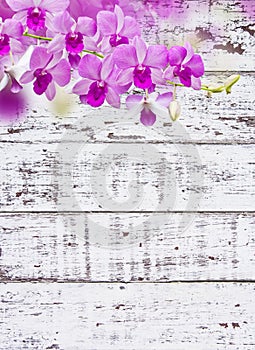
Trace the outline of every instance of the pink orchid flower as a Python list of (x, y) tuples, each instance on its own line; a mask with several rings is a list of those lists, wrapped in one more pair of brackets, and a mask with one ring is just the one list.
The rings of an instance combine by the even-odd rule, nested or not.
[(154, 84), (161, 84), (163, 72), (162, 69), (166, 67), (167, 63), (167, 57), (168, 53), (167, 48), (163, 45), (153, 45), (148, 47), (142, 38), (135, 37), (132, 45), (121, 45), (115, 48), (113, 55), (116, 65), (122, 70), (119, 77), (118, 82), (121, 86), (132, 81), (137, 88), (148, 89)]
[(65, 10), (69, 7), (70, 0), (10, 0), (5, 0), (11, 9), (15, 12), (18, 12), (14, 16), (15, 19), (20, 20), (24, 24), (26, 24), (28, 28), (34, 31), (39, 31), (37, 30), (45, 29), (45, 25), (52, 20), (53, 16), (52, 15)]
[(110, 54), (102, 60), (96, 57), (92, 57), (91, 55), (86, 55), (81, 59), (78, 70), (80, 75), (83, 79), (76, 84), (73, 89), (73, 92), (79, 95), (82, 103), (91, 105), (93, 107), (98, 107), (102, 105), (105, 100), (112, 106), (118, 108), (120, 107), (120, 98), (119, 94), (122, 92), (116, 84), (116, 72), (114, 68), (114, 63)]
[(113, 48), (122, 44), (129, 44), (129, 40), (134, 38), (136, 36), (140, 36), (141, 32), (138, 24), (135, 19), (129, 16), (125, 16), (121, 8), (117, 5), (115, 5), (114, 12), (108, 11), (100, 11), (97, 16), (97, 23), (100, 31), (101, 31), (103, 38), (101, 45), (102, 52), (111, 52)]
[(93, 37), (96, 33), (97, 29), (96, 22), (92, 19), (88, 17), (79, 17), (76, 24), (74, 19), (70, 15), (67, 10), (61, 13), (56, 15), (55, 16), (50, 26), (50, 31), (58, 34), (54, 36), (53, 40), (48, 46), (48, 51), (55, 53), (60, 51), (66, 48), (67, 52), (73, 54), (77, 54), (81, 52), (84, 48), (84, 36)]
[(23, 33), (23, 28), (22, 24), (18, 21), (13, 19), (6, 19), (2, 24), (0, 20), (0, 57), (9, 54), (12, 50), (12, 53), (16, 53), (15, 52)]
[(129, 114), (131, 117), (135, 117), (140, 114), (140, 122), (146, 126), (151, 126), (155, 123), (157, 115), (158, 116), (169, 118), (169, 114), (168, 107), (171, 101), (173, 96), (172, 92), (169, 92), (158, 95), (155, 93), (150, 94), (148, 97), (139, 95), (131, 95), (127, 97), (126, 102), (127, 107), (129, 110)]
[(55, 82), (62, 87), (66, 86), (70, 81), (71, 77), (70, 66), (68, 62), (64, 59), (61, 59), (62, 54), (58, 54), (54, 55), (48, 52), (46, 48), (42, 47), (36, 47), (33, 52), (31, 56), (30, 63), (30, 71), (25, 72), (20, 79), (20, 84), (26, 84), (30, 82), (34, 81), (33, 85), (34, 85), (33, 89), (36, 94), (41, 95), (44, 93), (49, 100), (51, 100), (56, 96), (56, 91)]
[(175, 46), (171, 47), (168, 54), (169, 62), (169, 66), (164, 73), (165, 79), (170, 80), (177, 83), (181, 82), (184, 85), (188, 87), (199, 90), (201, 87), (201, 82), (200, 78), (204, 73), (204, 65), (201, 56), (197, 54), (195, 54), (193, 49), (188, 42), (181, 46)]

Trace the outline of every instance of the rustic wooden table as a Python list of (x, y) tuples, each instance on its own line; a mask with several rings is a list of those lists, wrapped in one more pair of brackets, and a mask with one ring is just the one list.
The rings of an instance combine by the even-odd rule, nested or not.
[(199, 92), (181, 91), (177, 95), (183, 106), (181, 119), (174, 124), (159, 117), (154, 127), (147, 128), (139, 124), (138, 120), (130, 120), (125, 110), (117, 111), (107, 107), (92, 111), (77, 103), (69, 117), (57, 119), (39, 99), (29, 112), (27, 120), (15, 126), (0, 128), (1, 169), (0, 228), (0, 349), (43, 349), (120, 350), (169, 349), (178, 350), (255, 349), (255, 207), (254, 66), (254, 1), (237, 1), (175, 0), (175, 13), (184, 14), (176, 22), (157, 20), (156, 25), (146, 29), (146, 39), (152, 43), (159, 42), (169, 45), (189, 38), (204, 58), (206, 67), (206, 81), (216, 82), (236, 72), (241, 73), (241, 79), (231, 95), (215, 95), (211, 100)]

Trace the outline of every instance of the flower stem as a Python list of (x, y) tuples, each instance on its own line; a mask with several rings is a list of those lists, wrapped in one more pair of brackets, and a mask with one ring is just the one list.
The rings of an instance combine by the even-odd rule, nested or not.
[(47, 37), (40, 36), (32, 34), (31, 34), (25, 31), (23, 34), (23, 36), (30, 37), (36, 39), (47, 41), (51, 41), (54, 39)]
[(105, 57), (101, 54), (94, 51), (86, 50), (84, 48), (83, 52), (87, 53), (92, 54), (100, 58), (104, 58)]
[[(178, 85), (178, 87), (187, 87), (183, 84), (179, 83), (175, 83), (171, 81), (167, 80), (167, 83), (171, 85), (174, 85), (175, 89)], [(211, 92), (215, 92), (215, 90), (216, 89), (212, 88), (211, 89), (205, 85), (202, 85), (200, 89), (201, 90)], [(219, 92), (221, 92), (220, 90)]]
[[(54, 38), (40, 36), (28, 33), (26, 30), (23, 34), (23, 36), (29, 37), (40, 40), (48, 41), (52, 41), (53, 39)], [(101, 54), (94, 51), (86, 50), (81, 51), (87, 53), (92, 54), (100, 58), (104, 58), (105, 57)]]

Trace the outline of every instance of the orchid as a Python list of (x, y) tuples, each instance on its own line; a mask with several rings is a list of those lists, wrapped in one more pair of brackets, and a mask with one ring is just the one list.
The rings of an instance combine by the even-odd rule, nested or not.
[(12, 19), (6, 19), (4, 22), (0, 23), (0, 56), (8, 55), (11, 51), (14, 52), (16, 51), (17, 47), (19, 47), (19, 41), (22, 36), (23, 32), (23, 28), (20, 22), (16, 20)]
[(195, 89), (201, 89), (201, 82), (200, 78), (204, 73), (204, 65), (201, 56), (197, 54), (195, 54), (193, 49), (189, 43), (185, 43), (184, 47), (180, 46), (174, 46), (169, 50), (168, 57), (170, 66), (166, 70), (164, 74), (166, 79), (178, 82), (179, 81), (185, 86), (189, 87), (193, 87)]
[[(18, 97), (23, 95), (22, 89), (27, 84), (33, 83), (33, 89), (36, 95), (45, 94), (50, 101), (56, 97), (57, 85), (66, 89), (65, 93), (73, 93), (79, 96), (82, 103), (97, 108), (106, 103), (116, 108), (121, 108), (121, 97), (127, 92), (126, 104), (131, 117), (140, 116), (140, 121), (147, 126), (153, 125), (158, 117), (170, 118), (174, 122), (181, 114), (181, 101), (176, 99), (179, 89), (184, 87), (207, 91), (208, 96), (222, 92), (230, 93), (233, 85), (239, 80), (239, 75), (232, 76), (216, 86), (210, 82), (203, 86), (200, 79), (204, 73), (204, 64), (200, 55), (196, 54), (189, 43), (168, 48), (164, 45), (148, 45), (141, 36), (141, 30), (135, 18), (149, 11), (153, 20), (153, 13), (166, 18), (170, 14), (163, 8), (173, 0), (158, 1), (142, 0), (138, 3), (132, 0), (3, 0), (0, 6), (1, 14), (5, 20), (0, 17), (0, 92), (1, 102), (7, 95), (9, 101), (22, 101)], [(162, 88), (168, 91), (159, 94)], [(172, 6), (167, 6), (168, 11), (172, 10)]]
[(73, 88), (73, 92), (79, 95), (82, 103), (91, 105), (93, 107), (98, 107), (102, 105), (105, 100), (112, 106), (118, 108), (120, 107), (120, 98), (119, 93), (121, 92), (121, 88), (116, 85), (116, 81), (115, 79), (117, 71), (114, 68), (114, 63), (111, 56), (107, 56), (101, 61), (98, 57), (93, 58), (93, 57), (89, 55), (85, 55), (81, 60), (79, 67), (79, 73), (81, 77), (85, 78), (78, 82)]
[(28, 28), (34, 31), (39, 31), (37, 30), (45, 29), (46, 23), (53, 19), (53, 14), (66, 10), (69, 5), (69, 0), (57, 0), (59, 1), (51, 0), (6, 0), (6, 2), (13, 11), (18, 13), (14, 14), (14, 18), (20, 20), (24, 24), (26, 24)]
[(158, 116), (169, 118), (169, 113), (168, 109), (169, 105), (172, 100), (173, 96), (172, 91), (157, 95), (156, 92), (146, 96), (136, 95), (131, 95), (127, 97), (126, 102), (127, 107), (129, 110), (129, 115), (134, 117), (140, 114), (140, 122), (146, 126), (151, 126), (155, 123), (157, 115)]
[(64, 59), (60, 59), (61, 56), (48, 53), (46, 48), (40, 47), (36, 47), (33, 52), (31, 56), (30, 63), (30, 70), (26, 72), (21, 76), (20, 83), (22, 84), (26, 84), (34, 81), (33, 88), (35, 93), (39, 95), (45, 93), (46, 97), (51, 100), (55, 97), (56, 91), (55, 82), (62, 87), (68, 84), (70, 81), (71, 76), (70, 71), (70, 66), (68, 62)]
[(109, 11), (100, 11), (97, 16), (97, 20), (98, 26), (103, 36), (103, 39), (101, 44), (102, 52), (111, 52), (113, 48), (122, 44), (129, 44), (130, 39), (132, 39), (136, 36), (140, 36), (141, 32), (138, 24), (135, 19), (129, 16), (125, 16), (121, 8), (116, 5), (113, 12)]
[(116, 48), (113, 54), (114, 58), (116, 64), (122, 71), (119, 77), (118, 82), (121, 86), (130, 82), (133, 82), (136, 87), (144, 89), (149, 89), (153, 84), (162, 83), (162, 76), (163, 72), (162, 70), (167, 64), (167, 48), (163, 45), (155, 45), (147, 47), (147, 46), (143, 39), (138, 37), (135, 37), (132, 45), (121, 45)]
[(57, 33), (51, 42), (47, 47), (48, 51), (53, 53), (62, 52), (65, 48), (69, 55), (69, 61), (74, 68), (76, 68), (80, 60), (80, 56), (78, 54), (82, 52), (84, 48), (85, 44), (84, 36), (93, 37), (96, 33), (97, 29), (96, 22), (92, 19), (88, 17), (79, 17), (76, 24), (74, 19), (70, 15), (67, 10), (61, 13), (56, 15), (53, 20), (49, 27), (50, 28), (50, 32)]

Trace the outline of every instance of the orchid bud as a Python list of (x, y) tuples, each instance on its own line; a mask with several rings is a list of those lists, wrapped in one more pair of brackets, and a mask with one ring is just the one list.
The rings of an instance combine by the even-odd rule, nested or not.
[(181, 106), (179, 102), (175, 100), (173, 101), (171, 101), (169, 105), (169, 113), (172, 120), (175, 121), (178, 119), (181, 113)]
[(234, 84), (240, 79), (240, 75), (232, 75), (226, 79), (224, 83), (225, 89), (227, 94), (231, 93), (231, 89)]
[(209, 89), (211, 93), (219, 93), (224, 91), (225, 90), (225, 86), (221, 84), (212, 84), (208, 86), (208, 90)]

